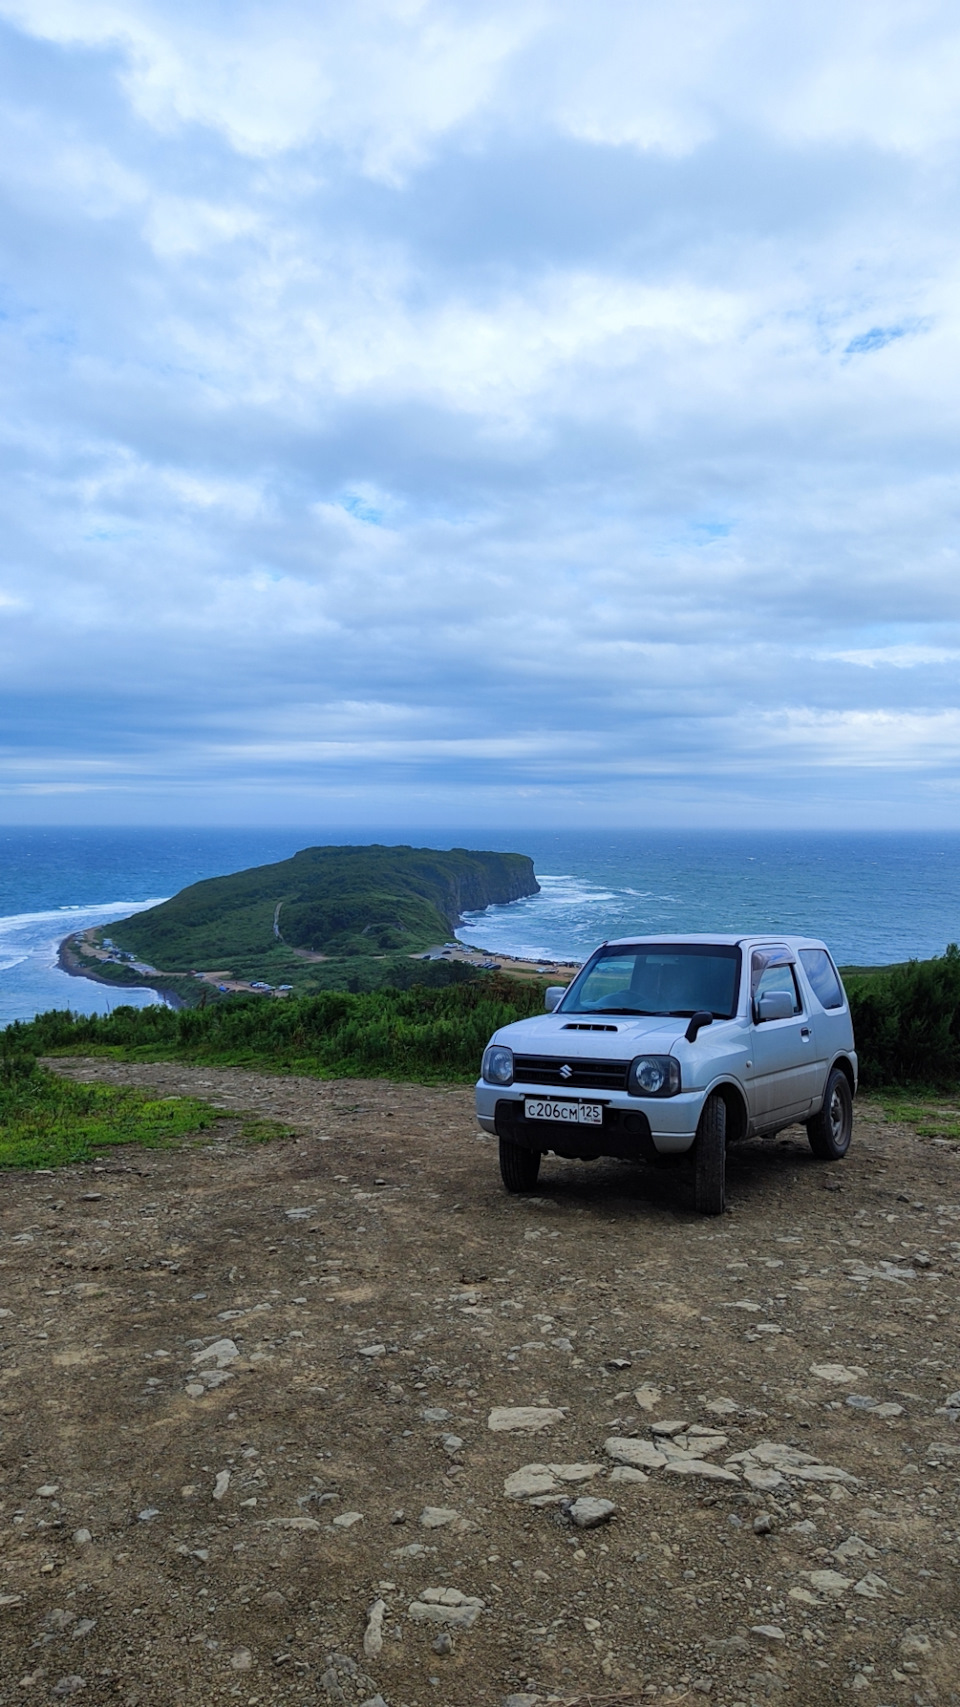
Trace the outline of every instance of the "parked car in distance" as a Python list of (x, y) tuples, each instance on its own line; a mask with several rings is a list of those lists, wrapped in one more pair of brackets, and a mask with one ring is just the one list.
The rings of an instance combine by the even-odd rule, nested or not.
[(771, 934), (626, 938), (601, 944), (568, 987), (547, 988), (544, 1014), (496, 1030), (484, 1052), (475, 1105), (480, 1126), (498, 1136), (501, 1175), (508, 1191), (533, 1190), (544, 1153), (585, 1160), (604, 1156), (640, 1160), (693, 1152), (697, 1209), (711, 1215), (724, 1211), (727, 1144), (752, 1136), (770, 1137), (793, 1123), (803, 1122), (815, 1157), (838, 1161), (850, 1146), (857, 1065), (851, 1016), (841, 979), (823, 941)]

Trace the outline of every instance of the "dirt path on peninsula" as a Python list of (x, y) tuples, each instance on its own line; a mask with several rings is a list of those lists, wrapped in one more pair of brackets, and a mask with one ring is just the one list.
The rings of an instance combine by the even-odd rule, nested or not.
[[(494, 1143), (477, 1135), (469, 1091), (78, 1060), (62, 1064), (71, 1076), (154, 1086), (288, 1122), (296, 1140), (245, 1147), (231, 1124), (189, 1150), (111, 1152), (101, 1163), (48, 1175), (0, 1175), (0, 1704), (63, 1699), (146, 1707), (315, 1702), (324, 1707), (497, 1707), (508, 1697), (828, 1707), (848, 1698), (876, 1707), (960, 1702), (960, 1442), (956, 1280), (960, 1250), (960, 1156), (860, 1107), (853, 1151), (839, 1168), (815, 1164), (800, 1131), (732, 1158), (731, 1212), (716, 1223), (696, 1218), (682, 1173), (547, 1161), (537, 1197), (511, 1200), (500, 1189)], [(557, 1413), (537, 1434), (491, 1430), (494, 1407), (538, 1407)], [(609, 1520), (579, 1529), (567, 1510), (580, 1497), (614, 1502)], [(531, 1464), (537, 1473), (513, 1485), (549, 1502), (504, 1497), (504, 1480)], [(370, 1608), (380, 1602), (383, 1631), (363, 1644)]]

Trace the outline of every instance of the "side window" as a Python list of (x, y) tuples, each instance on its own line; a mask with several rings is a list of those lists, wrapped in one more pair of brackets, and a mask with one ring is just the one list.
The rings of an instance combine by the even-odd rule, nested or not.
[(756, 991), (757, 998), (771, 992), (785, 993), (789, 994), (793, 1003), (793, 1013), (799, 1015), (803, 1011), (792, 967), (788, 964), (767, 967), (761, 974)]
[(821, 1006), (828, 1010), (842, 1007), (844, 1003), (844, 993), (838, 976), (826, 951), (821, 949), (802, 949), (799, 956), (808, 980)]

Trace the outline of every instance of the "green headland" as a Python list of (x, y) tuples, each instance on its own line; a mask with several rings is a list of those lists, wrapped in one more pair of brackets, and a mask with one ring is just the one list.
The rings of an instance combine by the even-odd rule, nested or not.
[(538, 893), (532, 860), (523, 854), (376, 846), (314, 846), (282, 862), (198, 882), (158, 906), (67, 940), (61, 955), (66, 969), (117, 984), (153, 983), (192, 1004), (221, 983), (285, 985), (301, 993), (334, 988), (359, 990), (424, 982), (445, 983), (472, 976), (469, 966), (417, 960), (416, 956), (448, 939), (465, 913)]

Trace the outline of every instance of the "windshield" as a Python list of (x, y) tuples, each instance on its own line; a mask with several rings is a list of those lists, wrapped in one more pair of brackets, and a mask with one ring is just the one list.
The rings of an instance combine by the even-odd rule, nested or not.
[(696, 1011), (709, 1011), (716, 1018), (730, 1018), (736, 1012), (741, 952), (736, 946), (713, 944), (676, 944), (664, 943), (602, 949), (577, 977), (557, 1010), (566, 1013), (616, 1013), (689, 1017)]

